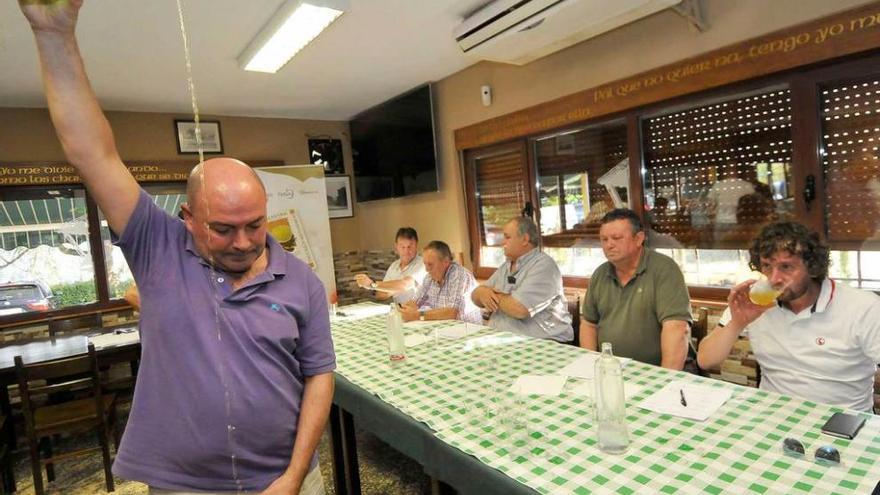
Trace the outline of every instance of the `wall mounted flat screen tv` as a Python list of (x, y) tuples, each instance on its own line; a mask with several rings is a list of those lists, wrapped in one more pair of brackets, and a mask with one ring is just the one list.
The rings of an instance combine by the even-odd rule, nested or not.
[(398, 197), (438, 190), (438, 177), (432, 105), (432, 90), (430, 85), (424, 85), (356, 115), (350, 122), (353, 163), (357, 201), (361, 202)]

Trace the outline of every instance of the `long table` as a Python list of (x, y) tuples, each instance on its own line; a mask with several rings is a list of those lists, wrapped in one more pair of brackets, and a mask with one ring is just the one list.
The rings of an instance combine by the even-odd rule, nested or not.
[[(529, 442), (525, 449), (511, 445), (497, 421), (479, 421), (491, 393), (523, 374), (551, 375), (586, 351), (548, 341), (524, 338), (487, 329), (458, 341), (429, 342), (408, 348), (406, 362), (392, 366), (388, 359), (383, 309), (367, 303), (340, 309), (350, 317), (338, 319), (331, 325), (337, 354), (337, 388), (331, 425), (333, 429), (337, 493), (359, 493), (352, 429), (354, 421), (424, 466), (427, 473), (466, 494), (569, 493), (581, 494), (598, 493), (817, 493), (828, 494), (871, 493), (880, 478), (880, 418), (866, 414), (867, 423), (854, 441), (822, 435), (819, 428), (833, 412), (842, 410), (835, 407), (634, 362), (625, 366), (626, 381), (640, 388), (627, 402), (627, 421), (632, 442), (628, 451), (621, 455), (604, 455), (597, 446), (591, 399), (575, 392), (576, 380), (569, 380), (561, 396), (527, 396), (524, 410)], [(708, 419), (701, 422), (641, 409), (637, 404), (674, 379), (732, 390), (732, 398)], [(840, 451), (842, 462), (838, 467), (813, 463), (812, 452), (822, 445), (832, 445)], [(784, 438), (798, 438), (809, 452), (805, 460), (786, 456), (781, 447)], [(431, 333), (432, 326), (408, 331), (408, 333)], [(438, 322), (433, 329), (455, 324)]]

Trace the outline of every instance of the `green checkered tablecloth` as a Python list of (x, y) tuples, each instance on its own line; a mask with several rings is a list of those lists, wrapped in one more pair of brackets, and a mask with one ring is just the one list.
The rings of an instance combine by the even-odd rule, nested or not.
[[(522, 374), (553, 374), (586, 351), (548, 341), (524, 338), (486, 329), (462, 340), (430, 342), (407, 349), (407, 360), (397, 364), (389, 363), (384, 316), (341, 318), (332, 323), (339, 373), (356, 385), (431, 428), (440, 439), (541, 493), (601, 493), (634, 494), (677, 493), (869, 494), (880, 479), (880, 418), (871, 416), (855, 440), (836, 439), (820, 433), (820, 427), (836, 408), (630, 361), (624, 371), (625, 379), (642, 388), (626, 402), (632, 446), (623, 455), (606, 455), (596, 445), (591, 398), (573, 394), (579, 380), (570, 379), (560, 397), (529, 396), (513, 410), (525, 424), (526, 446), (513, 444), (509, 427), (488, 413), (497, 412), (492, 399)], [(733, 389), (733, 397), (708, 420), (699, 422), (640, 409), (637, 404), (673, 379)], [(824, 466), (812, 462), (812, 453), (821, 445), (833, 445), (841, 452), (841, 466)], [(808, 451), (807, 460), (783, 455), (781, 443), (787, 437), (800, 439)], [(368, 303), (341, 308), (348, 313), (376, 311), (376, 305)], [(432, 329), (461, 323), (442, 322), (405, 332), (430, 334)]]

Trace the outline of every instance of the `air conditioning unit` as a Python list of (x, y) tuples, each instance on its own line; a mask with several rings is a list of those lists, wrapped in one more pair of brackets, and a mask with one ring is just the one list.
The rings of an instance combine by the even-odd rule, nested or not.
[(522, 65), (572, 45), (678, 4), (683, 0), (495, 0), (466, 19), (454, 31), (455, 39), (462, 50), (468, 55), (480, 60), (487, 60)]

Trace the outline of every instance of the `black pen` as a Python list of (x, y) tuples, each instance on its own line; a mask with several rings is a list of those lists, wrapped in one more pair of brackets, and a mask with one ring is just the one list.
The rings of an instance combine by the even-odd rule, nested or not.
[(687, 405), (688, 405), (684, 394), (683, 389), (680, 389), (680, 398), (681, 396), (680, 402), (682, 406), (687, 407)]

